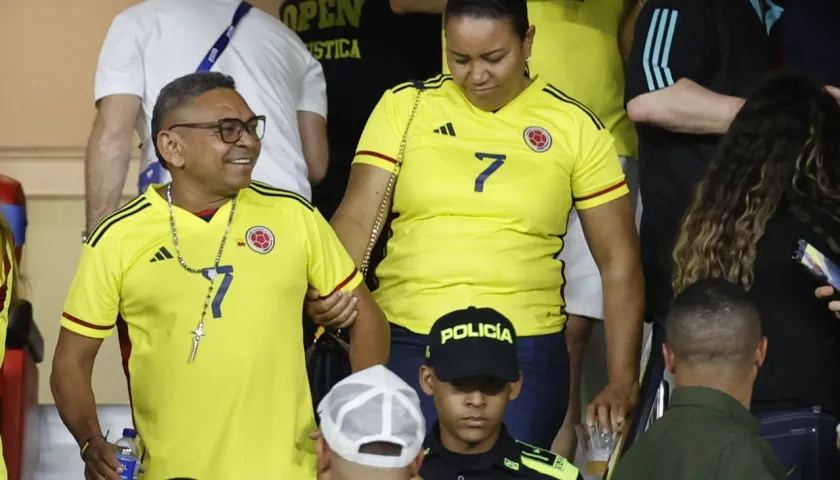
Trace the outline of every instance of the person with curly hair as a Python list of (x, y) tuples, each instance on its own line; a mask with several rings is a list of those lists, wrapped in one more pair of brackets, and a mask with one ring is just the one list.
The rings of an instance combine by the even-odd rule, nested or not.
[(791, 258), (800, 238), (808, 242), (836, 262), (840, 261), (840, 106), (832, 94), (803, 75), (779, 72), (766, 78), (747, 99), (725, 137), (686, 214), (673, 256), (674, 264), (673, 287), (676, 294), (700, 278), (721, 278), (746, 288), (758, 306), (768, 344), (767, 359), (756, 380), (750, 409), (760, 420), (760, 430), (790, 472), (796, 471), (799, 479), (840, 478), (840, 453), (835, 447), (837, 419), (840, 411), (840, 322), (814, 293), (822, 284)]

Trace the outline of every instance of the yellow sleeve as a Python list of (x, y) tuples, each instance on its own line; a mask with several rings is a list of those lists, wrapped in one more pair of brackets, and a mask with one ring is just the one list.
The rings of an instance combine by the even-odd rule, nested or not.
[(75, 333), (91, 338), (107, 338), (113, 331), (119, 311), (121, 284), (122, 279), (120, 254), (118, 248), (118, 242), (100, 242), (94, 247), (84, 243), (76, 272), (66, 299), (61, 321), (61, 326)]
[(332, 228), (317, 209), (307, 213), (308, 247), (309, 252), (308, 265), (308, 283), (324, 297), (328, 296), (339, 291), (346, 292), (352, 291), (362, 283), (363, 279), (361, 274), (357, 269), (353, 261), (341, 243)]
[(599, 206), (621, 197), (629, 193), (622, 167), (614, 143), (614, 139), (606, 128), (598, 128), (594, 123), (582, 121), (578, 149), (578, 153), (572, 173), (572, 191), (575, 209), (582, 210)]
[(401, 142), (404, 134), (406, 125), (418, 91), (410, 84), (404, 84), (385, 92), (370, 115), (360, 138), (353, 163), (372, 165), (390, 172), (395, 170)]

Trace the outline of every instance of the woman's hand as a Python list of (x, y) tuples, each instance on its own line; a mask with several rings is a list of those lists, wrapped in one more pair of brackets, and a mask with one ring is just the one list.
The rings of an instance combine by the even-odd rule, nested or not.
[(635, 409), (639, 401), (639, 386), (637, 382), (626, 383), (611, 382), (596, 397), (587, 409), (587, 424), (592, 425), (597, 422), (602, 430), (610, 431), (616, 434), (622, 434), (627, 425), (628, 417)]
[(350, 327), (355, 321), (358, 314), (356, 307), (358, 299), (350, 293), (337, 292), (327, 297), (321, 297), (318, 291), (310, 288), (307, 291), (305, 299), (305, 309), (308, 316), (317, 324), (329, 329), (344, 329)]
[[(816, 289), (815, 294), (817, 298), (824, 299), (830, 299), (835, 293), (835, 289), (830, 286), (824, 286)], [(840, 319), (840, 301), (836, 300), (828, 302), (828, 308)]]

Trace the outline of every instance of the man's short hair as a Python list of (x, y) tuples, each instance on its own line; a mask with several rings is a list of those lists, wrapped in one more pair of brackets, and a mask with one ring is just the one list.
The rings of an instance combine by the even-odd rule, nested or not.
[(389, 442), (371, 442), (359, 446), (359, 453), (384, 456), (399, 457), (402, 453), (403, 447), (397, 444)]
[(157, 146), (157, 136), (160, 131), (164, 118), (172, 111), (181, 108), (195, 98), (208, 92), (218, 89), (237, 89), (233, 77), (217, 72), (196, 72), (177, 78), (162, 88), (157, 99), (153, 109), (151, 123), (151, 136), (156, 156), (165, 168), (166, 163)]
[(758, 311), (748, 293), (741, 287), (721, 279), (707, 278), (698, 281), (685, 288), (673, 301), (666, 319), (666, 342), (673, 351), (678, 360), (693, 365), (743, 365), (752, 361), (755, 350), (762, 338), (761, 325)]

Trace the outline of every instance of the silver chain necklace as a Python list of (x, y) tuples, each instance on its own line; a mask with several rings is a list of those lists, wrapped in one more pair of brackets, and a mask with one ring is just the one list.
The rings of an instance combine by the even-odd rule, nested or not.
[(210, 280), (210, 285), (205, 298), (199, 322), (193, 331), (192, 348), (188, 363), (192, 363), (195, 359), (201, 339), (206, 335), (204, 329), (207, 310), (212, 301), (212, 293), (215, 281), (228, 234), (230, 230), (236, 207), (237, 201), (237, 197), (232, 198), (231, 208), (226, 227), (212, 268), (195, 269), (188, 265), (181, 254), (175, 221), (171, 191), (173, 183), (169, 183), (166, 190), (166, 195), (168, 206), (170, 224), (174, 246), (179, 264), (188, 272), (195, 274), (201, 274)]

